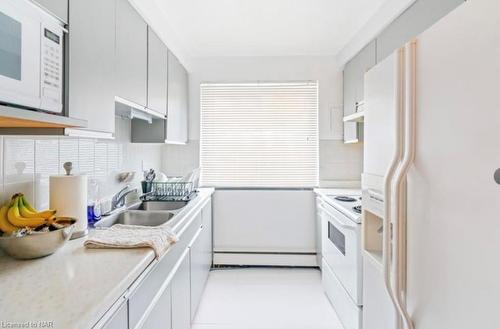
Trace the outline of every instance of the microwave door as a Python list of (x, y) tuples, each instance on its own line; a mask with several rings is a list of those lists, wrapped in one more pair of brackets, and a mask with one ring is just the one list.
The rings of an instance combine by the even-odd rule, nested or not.
[(25, 1), (3, 0), (0, 3), (0, 102), (21, 106), (35, 108), (40, 107), (40, 22), (40, 18), (35, 6)]

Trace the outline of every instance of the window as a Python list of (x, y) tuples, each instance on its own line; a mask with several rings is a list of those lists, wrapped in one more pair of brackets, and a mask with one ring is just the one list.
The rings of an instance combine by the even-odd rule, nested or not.
[(227, 187), (307, 187), (317, 186), (318, 180), (318, 82), (291, 82), (288, 83), (201, 83), (201, 128), (200, 149), (201, 181), (204, 186)]

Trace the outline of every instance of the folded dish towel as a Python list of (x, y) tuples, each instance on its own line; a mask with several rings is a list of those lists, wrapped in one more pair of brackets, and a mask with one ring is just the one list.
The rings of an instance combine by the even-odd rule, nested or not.
[(148, 247), (153, 249), (157, 258), (161, 256), (169, 247), (171, 245), (178, 241), (177, 237), (170, 227), (164, 226), (153, 227), (117, 224), (107, 228), (94, 230), (84, 244), (88, 248), (135, 248)]

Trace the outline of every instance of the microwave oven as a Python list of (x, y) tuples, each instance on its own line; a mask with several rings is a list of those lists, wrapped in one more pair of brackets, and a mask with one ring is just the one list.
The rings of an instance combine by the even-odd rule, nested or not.
[(25, 108), (41, 110), (54, 113), (63, 113), (63, 83), (64, 27), (58, 20), (28, 0), (0, 0), (0, 103)]

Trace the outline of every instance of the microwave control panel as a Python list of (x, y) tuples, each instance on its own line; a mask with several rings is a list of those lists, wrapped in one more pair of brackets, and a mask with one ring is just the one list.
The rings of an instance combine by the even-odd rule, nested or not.
[(60, 29), (51, 29), (46, 27), (42, 27), (41, 58), (41, 87), (42, 109), (48, 110), (52, 112), (62, 112), (63, 69), (63, 31)]

